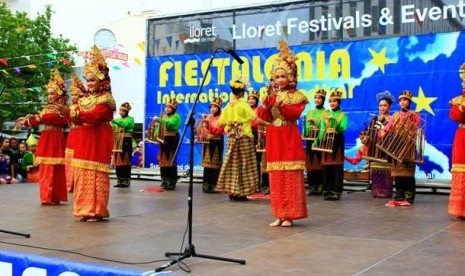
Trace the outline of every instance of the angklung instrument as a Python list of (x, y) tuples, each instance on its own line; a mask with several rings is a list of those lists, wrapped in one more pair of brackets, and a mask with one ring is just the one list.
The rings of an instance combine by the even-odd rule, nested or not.
[(424, 163), (425, 133), (426, 120), (417, 114), (419, 113), (408, 111), (410, 113), (406, 116), (396, 116), (395, 120), (391, 128), (383, 135), (382, 139), (378, 140), (376, 147), (383, 151), (394, 159), (399, 162), (407, 162)]

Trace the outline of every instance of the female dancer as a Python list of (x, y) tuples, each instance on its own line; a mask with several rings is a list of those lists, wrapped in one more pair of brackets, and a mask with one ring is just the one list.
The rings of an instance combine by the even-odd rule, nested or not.
[(279, 53), (273, 64), (271, 75), (273, 82), (278, 86), (277, 90), (269, 89), (268, 95), (259, 108), (258, 115), (261, 119), (273, 122), (267, 127), (266, 144), (266, 152), (267, 170), (270, 180), (270, 192), (272, 215), (277, 219), (269, 225), (275, 227), (279, 226), (288, 227), (292, 226), (294, 220), (308, 217), (307, 211), (304, 179), (305, 161), (305, 154), (300, 133), (297, 125), (297, 121), (304, 109), (308, 101), (306, 96), (296, 89), (297, 83), (297, 74), (296, 57), (291, 51), (285, 41), (281, 40), (278, 47)]
[(452, 172), (451, 189), (449, 201), (448, 214), (458, 220), (465, 220), (465, 139), (465, 62), (460, 69), (460, 77), (462, 81), (462, 94), (454, 98), (450, 102), (450, 108), (449, 117), (455, 122), (459, 123), (458, 129), (456, 131), (453, 144), (452, 153)]
[(246, 102), (240, 99), (244, 96), (247, 82), (242, 78), (238, 78), (230, 81), (230, 87), (233, 94), (228, 104), (223, 111), (219, 119), (219, 124), (223, 126), (228, 137), (227, 144), (227, 150), (220, 173), (216, 187), (216, 191), (228, 193), (230, 200), (247, 200), (247, 195), (258, 192), (258, 174), (256, 157), (251, 124), (255, 120), (256, 115), (252, 109)]
[(224, 131), (223, 127), (217, 124), (217, 122), (221, 114), (222, 102), (221, 98), (217, 97), (210, 104), (210, 109), (211, 113), (204, 118), (201, 134), (200, 133), (201, 139), (207, 139), (209, 143), (203, 144), (202, 157), (202, 166), (204, 167), (203, 178), (203, 185), (202, 189), (204, 193), (214, 193), (222, 164), (224, 143)]
[(45, 125), (44, 131), (41, 134), (37, 149), (37, 161), (40, 165), (39, 170), (40, 200), (42, 205), (58, 205), (62, 201), (67, 201), (66, 183), (65, 166), (64, 168), (65, 158), (65, 137), (63, 131), (68, 125), (67, 117), (65, 113), (67, 96), (64, 81), (57, 68), (55, 69), (52, 77), (47, 86), (48, 98), (48, 103), (39, 114), (32, 114), (17, 119), (16, 126), (35, 127), (41, 124)]
[(88, 90), (87, 95), (79, 100), (78, 105), (69, 111), (72, 120), (78, 120), (83, 123), (79, 130), (81, 139), (76, 140), (74, 155), (72, 162), (74, 173), (74, 215), (80, 221), (86, 221), (91, 222), (100, 221), (109, 216), (108, 208), (110, 181), (109, 175), (110, 171), (110, 163), (113, 146), (113, 132), (110, 123), (113, 118), (113, 114), (116, 109), (115, 102), (111, 93), (109, 70), (104, 58), (98, 48), (95, 45), (92, 49), (92, 57), (90, 62), (85, 65), (84, 72), (86, 77)]
[(121, 139), (121, 152), (115, 152), (113, 155), (113, 160), (116, 172), (117, 178), (117, 184), (113, 187), (124, 188), (130, 186), (131, 174), (132, 141), (132, 135), (134, 128), (134, 118), (128, 115), (130, 110), (131, 110), (131, 106), (127, 101), (121, 105), (119, 109), (119, 113), (121, 117), (112, 121), (112, 126), (116, 135), (119, 135), (118, 139)]
[[(65, 161), (66, 181), (67, 191), (72, 193), (74, 184), (73, 175), (73, 168), (71, 165), (72, 159), (74, 155), (74, 149), (76, 141), (79, 139), (79, 129), (81, 125), (81, 121), (74, 119), (70, 119), (70, 129), (67, 137), (65, 153)], [(83, 84), (74, 73), (71, 78), (72, 84), (70, 88), (70, 92), (72, 99), (72, 104), (70, 105), (70, 109), (73, 109), (77, 107), (79, 99), (84, 96), (86, 90)]]
[[(411, 161), (400, 162), (394, 159), (392, 160), (391, 175), (394, 178), (396, 190), (395, 201), (406, 201), (410, 204), (414, 204), (416, 187), (415, 174), (416, 164)], [(408, 90), (404, 90), (398, 98), (399, 104), (401, 108), (400, 111), (394, 113), (391, 117), (386, 125), (379, 133), (379, 137), (384, 137), (392, 128), (396, 129), (403, 126), (404, 122), (411, 121), (414, 126), (418, 127), (420, 123), (420, 118), (418, 113), (410, 110), (410, 107), (412, 99), (412, 93)], [(412, 155), (414, 155), (415, 147), (411, 146)], [(409, 147), (406, 143), (405, 147)]]
[(348, 125), (348, 119), (346, 114), (340, 108), (342, 93), (339, 91), (335, 91), (331, 93), (329, 100), (330, 109), (328, 112), (328, 116), (321, 125), (319, 139), (323, 139), (327, 131), (331, 128), (336, 132), (335, 135), (332, 149), (332, 153), (324, 152), (323, 157), (322, 164), (324, 168), (324, 173), (323, 192), (324, 200), (331, 200), (329, 201), (340, 200), (343, 189), (343, 170), (344, 154), (345, 140), (344, 133)]

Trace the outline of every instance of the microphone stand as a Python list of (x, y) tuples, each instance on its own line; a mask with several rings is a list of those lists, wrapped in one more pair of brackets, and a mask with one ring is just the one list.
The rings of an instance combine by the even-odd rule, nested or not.
[(30, 238), (30, 234), (21, 233), (19, 232), (15, 232), (11, 231), (3, 230), (0, 229), (1, 234), (2, 233), (5, 233), (15, 235), (22, 236), (26, 238)]
[(194, 257), (223, 261), (238, 263), (243, 265), (247, 262), (245, 260), (233, 259), (201, 254), (199, 254), (195, 251), (195, 247), (192, 241), (192, 232), (193, 186), (194, 148), (194, 126), (195, 122), (194, 118), (195, 108), (201, 93), (208, 73), (209, 73), (212, 62), (219, 49), (227, 52), (233, 56), (241, 65), (244, 62), (231, 50), (225, 50), (221, 48), (217, 48), (212, 54), (206, 71), (204, 75), (200, 86), (197, 93), (197, 96), (190, 111), (186, 121), (185, 126), (175, 152), (170, 166), (174, 166), (177, 155), (188, 128), (190, 128), (189, 173), (188, 171), (189, 176), (188, 201), (188, 243), (183, 253), (179, 252), (166, 252), (165, 257), (173, 256), (177, 256), (177, 258), (155, 269), (155, 272), (159, 272), (187, 258)]

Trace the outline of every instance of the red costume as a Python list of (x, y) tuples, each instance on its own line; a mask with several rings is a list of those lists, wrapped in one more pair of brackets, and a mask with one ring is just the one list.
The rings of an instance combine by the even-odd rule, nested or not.
[[(66, 186), (68, 191), (72, 193), (74, 184), (73, 179), (73, 167), (71, 166), (71, 162), (74, 155), (74, 151), (75, 145), (79, 138), (79, 129), (82, 123), (79, 119), (70, 119), (70, 128), (69, 132), (67, 136), (65, 154), (65, 160), (66, 182)], [(69, 109), (76, 109), (78, 105), (78, 99), (83, 96), (85, 92), (85, 88), (82, 83), (77, 76), (73, 74), (72, 77), (72, 85), (70, 89), (70, 92), (72, 96), (72, 104)]]
[(99, 221), (109, 216), (108, 208), (110, 181), (109, 177), (111, 156), (113, 147), (113, 132), (110, 122), (113, 118), (113, 114), (116, 109), (116, 106), (110, 90), (110, 81), (108, 73), (108, 68), (104, 59), (99, 50), (94, 46), (92, 50), (93, 55), (92, 61), (85, 66), (85, 71), (89, 89), (89, 94), (79, 100), (78, 107), (70, 110), (70, 118), (81, 120), (82, 124), (79, 133), (80, 138), (76, 141), (74, 154), (72, 162), (74, 173), (74, 215), (83, 221)]
[[(453, 121), (459, 123), (458, 128), (455, 133), (452, 150), (452, 177), (448, 211), (449, 215), (458, 219), (465, 219), (465, 87), (461, 95), (452, 99), (450, 103), (450, 109), (449, 116)], [(465, 62), (460, 69), (461, 77), (463, 82), (461, 86), (465, 86)]]
[(26, 121), (22, 124), (27, 127), (36, 127), (42, 124), (45, 126), (40, 137), (37, 148), (37, 163), (40, 164), (39, 171), (40, 200), (43, 205), (53, 205), (58, 204), (62, 201), (67, 201), (66, 182), (64, 163), (65, 147), (65, 137), (62, 128), (66, 128), (68, 124), (67, 118), (58, 112), (54, 105), (63, 105), (66, 101), (66, 96), (64, 88), (64, 82), (57, 69), (55, 69), (53, 78), (47, 86), (47, 88), (50, 105), (45, 106), (39, 115), (29, 115), (25, 117)]
[(297, 68), (295, 62), (296, 58), (282, 39), (279, 46), (280, 53), (274, 62), (272, 77), (279, 89), (266, 98), (258, 111), (258, 116), (262, 119), (271, 123), (266, 129), (266, 159), (270, 182), (270, 193), (272, 214), (278, 219), (269, 226), (292, 226), (292, 220), (308, 217), (307, 211), (304, 178), (305, 163), (306, 157), (300, 133), (297, 122), (308, 101), (307, 97), (301, 92), (295, 89), (297, 82)]

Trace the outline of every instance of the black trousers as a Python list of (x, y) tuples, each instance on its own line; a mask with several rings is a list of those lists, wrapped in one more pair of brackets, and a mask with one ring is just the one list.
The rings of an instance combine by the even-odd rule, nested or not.
[(327, 165), (325, 166), (324, 167), (324, 174), (323, 191), (326, 192), (333, 192), (341, 194), (343, 191), (343, 178), (344, 176), (343, 165)]
[(161, 167), (160, 170), (162, 180), (168, 181), (172, 181), (176, 180), (177, 182), (178, 177), (177, 166), (174, 166), (170, 167)]
[(414, 203), (416, 191), (416, 182), (414, 177), (394, 177), (394, 179), (396, 190), (395, 200), (405, 200), (412, 204)]
[(131, 165), (126, 165), (128, 166), (116, 166), (115, 169), (118, 181), (121, 180), (129, 180), (131, 177)]

